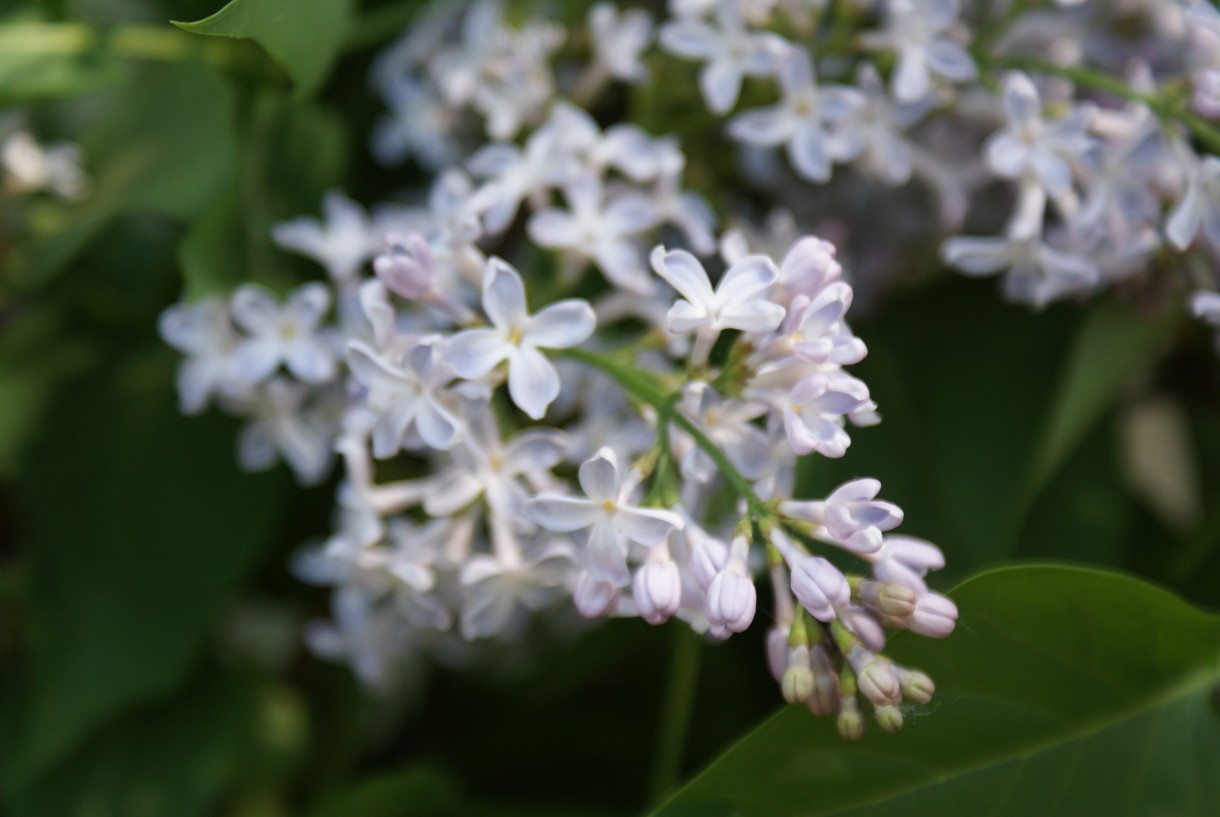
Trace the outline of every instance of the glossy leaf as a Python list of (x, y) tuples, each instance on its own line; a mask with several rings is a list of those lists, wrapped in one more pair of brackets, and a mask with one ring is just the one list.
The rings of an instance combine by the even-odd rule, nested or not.
[(294, 79), (298, 94), (308, 94), (317, 88), (325, 78), (351, 28), (354, 3), (350, 0), (233, 0), (211, 16), (195, 22), (174, 22), (178, 27), (197, 34), (251, 39), (260, 44)]
[(28, 698), (21, 706), (23, 739), (16, 769), (8, 770), (21, 783), (58, 759), (101, 723), (129, 706), (163, 694), (184, 680), (218, 614), (266, 549), (277, 522), (281, 482), (276, 475), (242, 476), (234, 464), (233, 425), (216, 416), (192, 419), (179, 416), (172, 391), (168, 351), (93, 370), (57, 391), (42, 424), (42, 435), (24, 456), (17, 488), (23, 535), (20, 543), (29, 575)]
[(1220, 798), (1220, 716), (1215, 695), (1220, 679), (1220, 617), (1206, 614), (1164, 590), (1122, 575), (1062, 566), (1019, 566), (993, 570), (962, 583), (952, 594), (962, 610), (958, 631), (944, 642), (900, 636), (892, 646), (897, 659), (928, 671), (938, 684), (933, 704), (908, 710), (906, 728), (892, 736), (873, 728), (859, 743), (842, 742), (831, 723), (797, 707), (786, 708), (732, 748), (655, 813), (659, 817), (812, 817), (816, 815), (923, 814), (1056, 815), (1204, 815)]

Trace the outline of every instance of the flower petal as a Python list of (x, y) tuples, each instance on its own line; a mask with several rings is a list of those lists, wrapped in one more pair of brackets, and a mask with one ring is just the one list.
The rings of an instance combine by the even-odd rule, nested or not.
[(582, 343), (591, 336), (596, 326), (596, 316), (590, 304), (582, 299), (570, 299), (553, 304), (545, 308), (529, 319), (528, 326), (523, 337), (523, 342), (536, 346), (559, 349), (573, 347)]
[(555, 400), (559, 393), (560, 383), (558, 372), (546, 357), (535, 348), (524, 345), (511, 350), (509, 355), (508, 374), (508, 390), (513, 402), (534, 420), (542, 419), (549, 404)]

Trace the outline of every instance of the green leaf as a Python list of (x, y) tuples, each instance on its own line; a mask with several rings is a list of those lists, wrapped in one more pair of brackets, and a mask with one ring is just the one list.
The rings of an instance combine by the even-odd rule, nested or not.
[(352, 26), (354, 5), (352, 0), (233, 0), (211, 16), (197, 22), (174, 22), (179, 28), (196, 34), (252, 39), (263, 47), (294, 78), (297, 93), (302, 96), (313, 92), (325, 78)]
[(932, 705), (907, 711), (907, 727), (890, 736), (874, 729), (856, 744), (839, 740), (832, 722), (789, 706), (738, 743), (654, 813), (660, 817), (812, 817), (816, 815), (1013, 815), (1207, 815), (1220, 800), (1220, 716), (1215, 695), (1220, 678), (1220, 617), (1205, 614), (1165, 590), (1122, 575), (1060, 566), (1020, 566), (991, 570), (965, 582), (952, 592), (962, 614), (957, 632), (943, 642), (900, 636), (892, 645), (896, 658), (930, 672), (938, 686)]
[(95, 736), (53, 771), (11, 797), (6, 813), (16, 817), (160, 817), (200, 817), (212, 813), (243, 772), (243, 762), (253, 744), (256, 709), (256, 685), (238, 676), (212, 675), (193, 685), (176, 701), (130, 714)]
[(116, 215), (126, 212), (152, 212), (184, 221), (194, 218), (220, 192), (233, 175), (237, 153), (232, 91), (212, 68), (194, 61), (151, 68), (137, 76), (99, 122), (91, 126), (81, 144), (86, 171), (93, 175), (92, 191), (79, 205), (47, 209), (28, 225), (28, 233), (13, 249), (4, 273), (17, 285), (29, 287), (45, 284), (76, 258)]
[(309, 817), (348, 817), (353, 814), (362, 817), (395, 817), (403, 813), (404, 805), (409, 804), (412, 817), (459, 817), (467, 812), (461, 811), (459, 791), (451, 778), (439, 769), (431, 767), (420, 767), (366, 781), (349, 790), (333, 796), (309, 813)]
[(1136, 374), (1150, 365), (1162, 350), (1172, 323), (1165, 315), (1158, 319), (1138, 314), (1127, 306), (1107, 303), (1094, 306), (1087, 315), (1074, 340), (1041, 434), (1037, 438), (1026, 475), (1024, 501), (1027, 505), (1090, 429), (1131, 383)]
[(601, 815), (603, 811), (550, 805), (516, 805), (498, 800), (493, 802), (480, 801), (462, 794), (455, 780), (441, 768), (429, 765), (415, 767), (362, 782), (351, 789), (333, 796), (309, 813), (309, 817), (399, 817), (405, 814), (415, 817), (581, 817), (585, 815)]
[(22, 707), (24, 739), (16, 767), (7, 770), (20, 784), (54, 762), (97, 726), (128, 706), (166, 693), (187, 676), (219, 614), (264, 553), (277, 526), (282, 483), (277, 475), (243, 476), (234, 467), (234, 425), (215, 415), (192, 419), (179, 416), (171, 384), (171, 352), (159, 349), (155, 354), (113, 359), (56, 392), (39, 440), (26, 452), (16, 488), (22, 528), (21, 551), (29, 577), (28, 620), (29, 695)]
[(86, 341), (67, 332), (66, 319), (48, 305), (28, 313), (14, 316), (6, 325), (0, 340), (0, 476), (13, 477), (22, 450), (37, 431), (38, 422), (58, 383), (65, 377), (77, 371), (89, 361), (92, 351)]
[(95, 31), (84, 25), (22, 21), (0, 24), (0, 104), (22, 104), (64, 98), (105, 89), (121, 82), (125, 75), (124, 65), (102, 46)]
[(217, 198), (191, 226), (179, 247), (178, 261), (182, 271), (186, 299), (193, 300), (220, 293), (226, 293), (248, 279), (246, 257), (244, 252), (245, 236), (242, 223), (237, 184), (234, 184)]

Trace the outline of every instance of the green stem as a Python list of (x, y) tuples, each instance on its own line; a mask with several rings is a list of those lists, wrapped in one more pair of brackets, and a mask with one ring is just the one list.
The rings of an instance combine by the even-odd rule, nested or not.
[(171, 62), (199, 58), (224, 69), (233, 65), (235, 41), (202, 38), (168, 27), (145, 25), (124, 25), (103, 29), (81, 23), (22, 22), (6, 24), (0, 31), (0, 53), (13, 54), (79, 56), (101, 52), (116, 57)]
[(674, 645), (658, 735), (657, 751), (650, 788), (650, 801), (656, 804), (670, 792), (680, 778), (685, 751), (685, 741), (692, 715), (701, 658), (702, 641), (699, 636), (685, 626), (673, 626)]
[(1203, 119), (1170, 100), (1159, 96), (1146, 94), (1131, 87), (1120, 79), (1096, 70), (1077, 66), (1061, 66), (1038, 58), (1017, 56), (988, 59), (977, 54), (981, 63), (992, 69), (1016, 69), (1064, 77), (1079, 85), (1124, 99), (1144, 104), (1164, 122), (1180, 122), (1191, 131), (1199, 142), (1212, 152), (1220, 155), (1220, 131)]
[(751, 515), (757, 518), (764, 518), (772, 515), (765, 503), (754, 491), (749, 481), (740, 473), (723, 452), (696, 424), (683, 414), (672, 410), (675, 395), (669, 394), (650, 381), (638, 369), (620, 363), (605, 355), (581, 349), (564, 349), (560, 353), (594, 367), (613, 378), (631, 395), (637, 399), (650, 405), (658, 412), (658, 422), (663, 422), (665, 417), (691, 436), (696, 445), (709, 456), (729, 483), (745, 500)]

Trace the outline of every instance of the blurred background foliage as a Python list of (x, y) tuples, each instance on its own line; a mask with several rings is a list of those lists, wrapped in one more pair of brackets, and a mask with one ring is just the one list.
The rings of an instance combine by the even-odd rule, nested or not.
[[(156, 336), (157, 313), (179, 297), (227, 289), (237, 281), (292, 282), (319, 273), (270, 244), (271, 223), (316, 210), (324, 190), (337, 186), (368, 203), (423, 181), (415, 169), (388, 171), (371, 163), (365, 141), (380, 108), (365, 83), (370, 60), (420, 10), (417, 2), (237, 0), (217, 16), (218, 0), (50, 0), (0, 4), (0, 103), (43, 137), (80, 143), (93, 192), (76, 205), (39, 198), (0, 204), (0, 812), (14, 817), (586, 815), (636, 814), (656, 804), (658, 765), (672, 655), (698, 657), (685, 747), (667, 760), (686, 778), (781, 706), (762, 659), (762, 627), (719, 647), (698, 648), (681, 626), (614, 622), (567, 641), (542, 640), (534, 655), (489, 654), (471, 671), (422, 668), (414, 688), (384, 701), (366, 697), (345, 670), (309, 658), (298, 641), (302, 622), (326, 610), (326, 593), (299, 585), (287, 569), (293, 549), (328, 529), (333, 484), (302, 491), (282, 471), (244, 476), (234, 466), (235, 423), (213, 412), (201, 420), (179, 417), (171, 378), (176, 357)], [(907, 515), (904, 530), (940, 543), (950, 565), (941, 586), (1002, 562), (1063, 560), (1128, 571), (1169, 589), (1084, 570), (1029, 568), (987, 573), (961, 587), (962, 629), (949, 641), (903, 645), (941, 684), (940, 702), (899, 736), (873, 736), (846, 748), (826, 724), (789, 709), (734, 748), (664, 810), (665, 814), (859, 813), (885, 802), (899, 814), (969, 812), (1007, 784), (998, 813), (1050, 814), (1047, 791), (1061, 791), (1064, 814), (1119, 775), (1145, 775), (1148, 793), (1111, 786), (1112, 814), (1137, 813), (1161, 796), (1185, 815), (1220, 785), (1220, 732), (1212, 690), (1220, 676), (1220, 624), (1189, 606), (1220, 607), (1220, 367), (1204, 330), (1142, 295), (1055, 306), (1038, 315), (1001, 301), (991, 281), (963, 280), (929, 268), (923, 255), (853, 322), (872, 352), (856, 371), (871, 387), (886, 422), (860, 432), (845, 460), (809, 462), (801, 492), (825, 491), (853, 475), (876, 474)], [(676, 114), (649, 91), (627, 104), (656, 132), (677, 130), (709, 156), (730, 154), (708, 119)], [(713, 192), (724, 168), (692, 170), (693, 183)], [(1051, 596), (1059, 605), (1041, 618), (1026, 615), (1032, 599)], [(1162, 762), (1141, 766), (1129, 753), (1150, 744)], [(582, 4), (557, 4), (560, 16), (583, 17)]]

